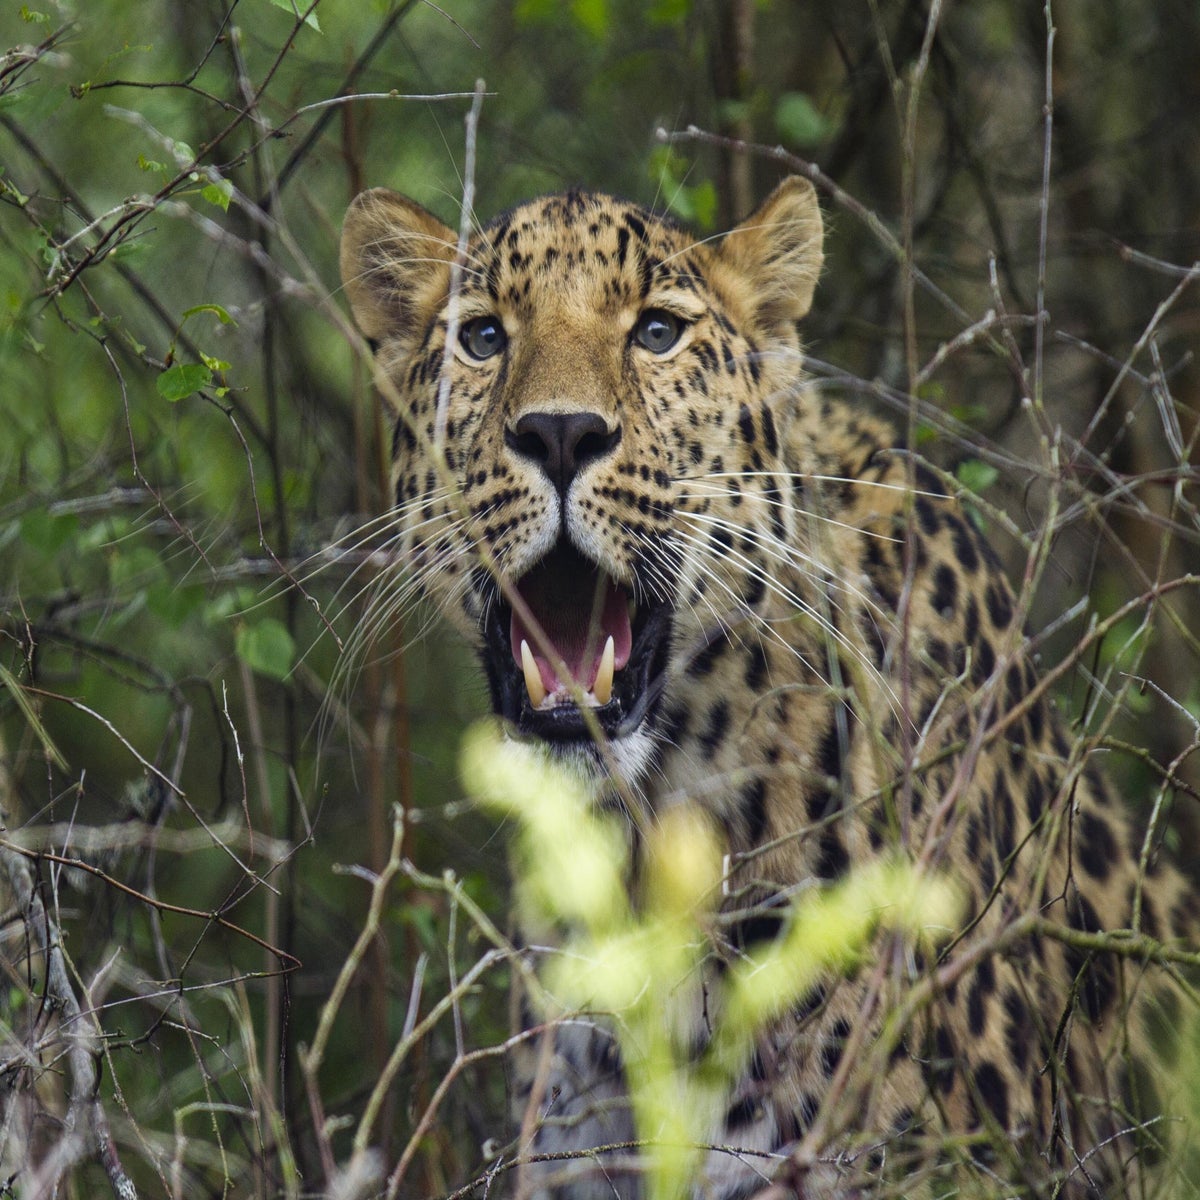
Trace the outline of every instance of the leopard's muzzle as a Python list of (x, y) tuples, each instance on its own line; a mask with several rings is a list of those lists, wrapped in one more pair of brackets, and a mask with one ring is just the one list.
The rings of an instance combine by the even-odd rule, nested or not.
[(635, 590), (623, 585), (564, 539), (511, 586), (508, 597), (498, 588), (485, 620), (483, 656), (495, 710), (521, 735), (539, 738), (558, 747), (624, 737), (638, 730), (653, 716), (662, 693), (672, 612), (664, 601), (646, 598), (635, 600)]

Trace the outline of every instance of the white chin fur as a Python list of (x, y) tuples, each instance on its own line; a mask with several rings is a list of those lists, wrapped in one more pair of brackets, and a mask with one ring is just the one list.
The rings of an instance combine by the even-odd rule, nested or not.
[(607, 742), (607, 756), (601, 757), (594, 746), (586, 743), (545, 743), (553, 758), (574, 772), (589, 787), (602, 785), (609, 776), (609, 762), (614, 766), (616, 775), (629, 787), (638, 788), (649, 769), (653, 747), (653, 738), (645, 731), (640, 729), (630, 734)]

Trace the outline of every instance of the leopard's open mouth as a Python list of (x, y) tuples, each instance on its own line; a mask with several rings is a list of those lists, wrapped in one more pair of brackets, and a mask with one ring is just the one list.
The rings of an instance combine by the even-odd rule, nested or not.
[[(522, 605), (512, 605), (501, 594), (490, 607), (484, 631), (484, 657), (496, 711), (523, 733), (553, 742), (593, 741), (595, 725), (606, 738), (621, 737), (639, 727), (656, 706), (661, 689), (670, 617), (666, 604), (654, 601), (635, 602), (633, 592), (563, 540), (514, 584)], [(581, 709), (587, 709), (595, 724), (586, 719)]]

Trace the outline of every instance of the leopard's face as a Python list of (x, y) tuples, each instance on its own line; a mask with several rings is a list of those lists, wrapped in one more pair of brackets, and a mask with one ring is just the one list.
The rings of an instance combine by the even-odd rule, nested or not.
[(648, 769), (663, 701), (687, 656), (703, 652), (706, 638), (761, 601), (770, 575), (769, 545), (792, 540), (778, 454), (799, 369), (795, 322), (807, 311), (820, 264), (821, 221), (811, 186), (792, 179), (719, 245), (702, 244), (665, 219), (608, 196), (574, 192), (524, 204), (471, 237), (456, 267), (457, 236), (424, 210), (391, 192), (360, 195), (348, 215), (342, 250), (343, 275), (358, 324), (375, 344), (381, 384), (397, 415), (393, 477), (408, 559), (420, 585), (478, 648), (496, 710), (515, 729), (583, 762), (605, 764), (632, 782)]

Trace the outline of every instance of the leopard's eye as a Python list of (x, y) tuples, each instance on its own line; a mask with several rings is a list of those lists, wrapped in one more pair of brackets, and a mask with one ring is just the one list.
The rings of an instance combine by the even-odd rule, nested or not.
[(492, 316), (483, 316), (469, 320), (462, 325), (459, 334), (459, 342), (470, 357), (480, 361), (488, 359), (504, 349), (507, 343), (507, 337), (503, 326), (497, 318)]
[(663, 309), (651, 308), (642, 313), (634, 328), (633, 335), (638, 344), (655, 354), (664, 354), (674, 346), (685, 328), (684, 322), (678, 317)]

